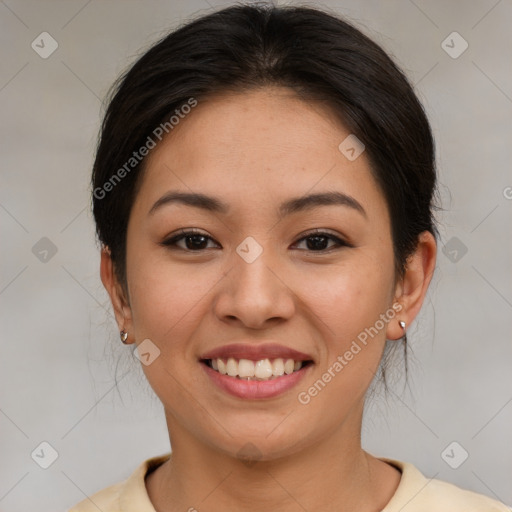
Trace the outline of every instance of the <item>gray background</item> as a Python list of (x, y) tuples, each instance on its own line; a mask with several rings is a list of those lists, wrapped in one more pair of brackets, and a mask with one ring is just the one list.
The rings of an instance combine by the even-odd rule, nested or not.
[[(128, 476), (143, 459), (169, 450), (163, 411), (126, 347), (122, 346), (98, 275), (99, 258), (89, 206), (88, 183), (104, 96), (113, 80), (145, 48), (167, 31), (198, 13), (230, 3), (213, 1), (0, 1), (1, 50), (0, 105), (2, 113), (0, 214), (2, 249), (0, 284), (1, 321), (0, 418), (0, 511), (61, 511), (94, 492)], [(388, 398), (376, 397), (368, 411), (363, 434), (365, 447), (375, 454), (414, 462), (424, 473), (512, 503), (512, 426), (512, 378), (511, 199), (512, 27), (512, 1), (345, 0), (321, 3), (350, 19), (394, 55), (416, 85), (430, 117), (437, 140), (442, 203), (440, 248), (436, 275), (421, 317), (408, 333), (415, 356), (410, 369), (410, 392), (398, 386)], [(58, 459), (45, 471), (30, 456), (44, 440), (58, 452)], [(45, 30), (58, 42), (58, 49), (45, 60), (30, 45)], [(459, 58), (451, 58), (441, 44), (455, 30), (470, 44)], [(470, 457), (455, 470), (440, 455), (453, 440), (460, 444), (448, 452), (453, 466), (466, 450)], [(446, 40), (454, 52), (461, 49), (462, 40)]]

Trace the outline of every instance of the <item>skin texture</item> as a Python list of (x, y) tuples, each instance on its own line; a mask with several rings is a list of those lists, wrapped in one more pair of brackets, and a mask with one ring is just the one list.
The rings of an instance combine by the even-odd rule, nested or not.
[[(382, 355), (385, 339), (398, 339), (404, 334), (397, 321), (411, 323), (421, 307), (434, 268), (436, 245), (432, 234), (422, 233), (402, 279), (395, 275), (390, 220), (385, 199), (371, 173), (365, 153), (351, 163), (337, 147), (350, 134), (323, 106), (305, 103), (285, 88), (266, 88), (244, 93), (219, 96), (200, 103), (151, 154), (130, 217), (127, 236), (127, 287), (117, 282), (107, 249), (102, 252), (101, 277), (111, 297), (119, 328), (128, 331), (130, 344), (149, 338), (162, 352), (153, 363), (142, 368), (164, 407), (173, 451), (172, 459), (147, 476), (148, 495), (159, 512), (189, 509), (267, 511), (279, 504), (279, 511), (380, 511), (393, 495), (401, 477), (396, 469), (364, 452), (360, 444), (361, 422), (365, 395)], [(229, 395), (212, 384), (199, 363), (200, 355), (216, 347), (239, 341), (256, 344), (271, 341), (308, 353), (315, 362), (299, 385), (277, 397), (261, 400), (245, 400)], [(395, 303), (403, 309), (305, 406), (296, 399), (299, 392), (309, 389), (364, 330), (372, 325)], [(334, 191), (349, 195), (361, 204), (366, 214), (344, 205), (320, 206), (280, 217), (277, 210), (281, 202), (308, 194)], [(149, 213), (155, 202), (170, 190), (201, 193), (217, 197), (229, 206), (228, 213), (215, 213), (179, 203), (166, 204)], [(183, 238), (174, 249), (161, 244), (181, 228), (196, 228), (211, 238), (205, 250), (187, 251)], [(308, 249), (306, 238), (316, 228), (349, 242), (349, 247), (328, 239), (324, 251)], [(263, 253), (250, 265), (236, 253), (237, 246), (250, 235), (262, 246)], [(258, 448), (258, 460), (249, 465), (237, 455), (249, 442)]]

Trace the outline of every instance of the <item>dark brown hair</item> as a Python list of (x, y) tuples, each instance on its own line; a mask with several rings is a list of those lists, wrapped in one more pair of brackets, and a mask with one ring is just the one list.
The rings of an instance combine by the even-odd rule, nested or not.
[(144, 53), (115, 84), (103, 123), (92, 175), (93, 209), (99, 241), (110, 250), (118, 278), (124, 283), (126, 277), (125, 260), (127, 224), (145, 162), (138, 150), (153, 141), (155, 130), (164, 123), (172, 126), (171, 116), (178, 116), (183, 106), (218, 93), (241, 91), (274, 85), (287, 87), (297, 92), (304, 101), (321, 100), (364, 145), (375, 178), (382, 190), (389, 209), (397, 273), (403, 272), (407, 258), (415, 249), (419, 234), (425, 230), (436, 234), (433, 218), (433, 200), (436, 180), (433, 137), (423, 109), (407, 79), (397, 66), (380, 47), (346, 21), (317, 9), (302, 7), (277, 7), (269, 5), (237, 5), (201, 17), (172, 32)]

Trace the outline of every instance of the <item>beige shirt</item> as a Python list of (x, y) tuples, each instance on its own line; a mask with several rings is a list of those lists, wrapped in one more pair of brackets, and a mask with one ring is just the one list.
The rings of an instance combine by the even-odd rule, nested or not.
[[(486, 496), (462, 489), (449, 483), (434, 479), (428, 479), (412, 464), (385, 458), (380, 459), (396, 467), (401, 471), (402, 475), (398, 488), (390, 501), (382, 512), (512, 512), (510, 508), (497, 501)], [(145, 489), (145, 475), (168, 459), (171, 454), (166, 454), (144, 461), (128, 479), (102, 490), (81, 502), (68, 512), (126, 512), (156, 512)]]

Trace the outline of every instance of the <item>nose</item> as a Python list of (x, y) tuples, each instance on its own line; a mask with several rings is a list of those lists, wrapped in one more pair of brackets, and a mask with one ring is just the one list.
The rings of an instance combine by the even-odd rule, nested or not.
[(294, 294), (282, 268), (275, 259), (271, 262), (264, 251), (253, 263), (248, 263), (236, 254), (233, 255), (233, 265), (219, 284), (217, 296), (214, 301), (214, 313), (221, 321), (239, 325), (252, 329), (261, 329), (289, 319), (293, 316), (295, 309)]

